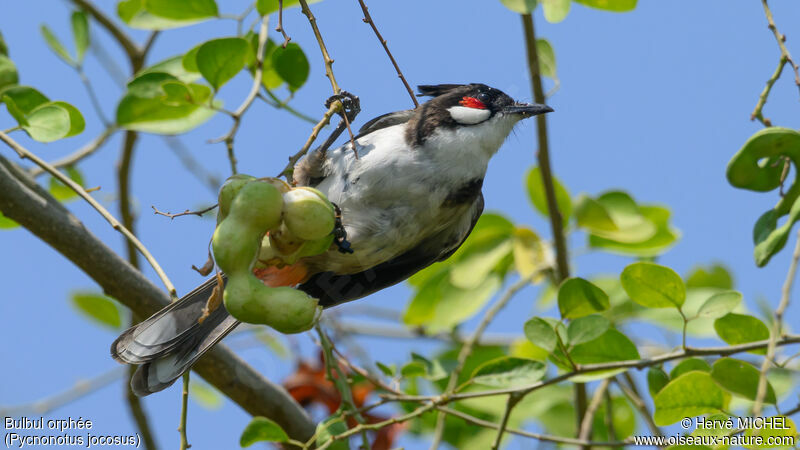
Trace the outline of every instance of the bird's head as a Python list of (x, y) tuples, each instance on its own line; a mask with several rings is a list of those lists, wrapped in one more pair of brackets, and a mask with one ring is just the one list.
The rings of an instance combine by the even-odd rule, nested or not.
[[(434, 97), (418, 107), (418, 118), (409, 129), (411, 141), (420, 144), (430, 138), (435, 138), (436, 131), (441, 131), (455, 139), (463, 138), (472, 142), (478, 141), (492, 154), (496, 151), (517, 123), (522, 119), (553, 111), (549, 106), (517, 102), (498, 89), (483, 84), (473, 83), (471, 84), (454, 84), (422, 85), (418, 87), (420, 96)], [(445, 130), (455, 131), (455, 134), (445, 132)]]

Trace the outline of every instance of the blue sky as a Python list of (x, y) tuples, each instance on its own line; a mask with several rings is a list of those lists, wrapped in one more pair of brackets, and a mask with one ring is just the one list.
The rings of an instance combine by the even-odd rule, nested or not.
[[(695, 264), (720, 261), (730, 268), (750, 307), (758, 297), (776, 305), (788, 264), (790, 250), (784, 250), (763, 269), (754, 267), (751, 234), (753, 221), (777, 201), (777, 193), (759, 194), (732, 188), (723, 177), (727, 161), (761, 125), (748, 121), (757, 97), (780, 57), (758, 2), (643, 0), (635, 11), (619, 15), (574, 5), (564, 23), (548, 24), (536, 13), (537, 34), (553, 43), (561, 87), (547, 102), (557, 111), (548, 117), (554, 170), (573, 194), (624, 188), (640, 202), (669, 205), (683, 239), (659, 261), (685, 274)], [(0, 380), (0, 405), (24, 404), (47, 396), (115, 367), (107, 350), (116, 333), (90, 324), (73, 310), (68, 301), (69, 291), (96, 288), (92, 280), (25, 230), (0, 231), (3, 300), (0, 304), (0, 358), (4, 366)], [(369, 2), (371, 12), (411, 84), (485, 82), (521, 100), (531, 100), (520, 18), (495, 1)], [(215, 195), (186, 171), (160, 137), (143, 136), (137, 149), (132, 182), (140, 215), (137, 232), (182, 293), (203, 280), (189, 266), (202, 263), (214, 222), (190, 217), (170, 221), (150, 214), (150, 206), (176, 211), (213, 203)], [(102, 130), (76, 74), (47, 50), (37, 28), (45, 22), (67, 41), (69, 6), (63, 2), (9, 2), (0, 18), (0, 27), (24, 83), (78, 106), (88, 120), (83, 135), (45, 146), (17, 137), (46, 160), (70, 153)], [(359, 3), (327, 1), (312, 6), (333, 59), (335, 75), (343, 88), (360, 96), (363, 110), (356, 126), (379, 114), (409, 107), (411, 102), (369, 27), (361, 22)], [(256, 175), (275, 175), (306, 139), (312, 125), (258, 103), (245, 118), (236, 142), (240, 171)], [(532, 210), (522, 187), (525, 173), (534, 162), (534, 123), (519, 125), (490, 165), (484, 188), (487, 211), (498, 211), (549, 236), (548, 223)], [(294, 9), (285, 12), (284, 29), (304, 48), (311, 64), (311, 76), (291, 104), (311, 117), (320, 117), (330, 91), (319, 52), (304, 16)], [(134, 430), (120, 397), (122, 386), (118, 382), (51, 413), (52, 417), (89, 417), (100, 432), (126, 434)], [(209, 411), (196, 405), (190, 410), (190, 438), (195, 448), (232, 448), (249, 417), (228, 401), (219, 410)], [(187, 51), (200, 41), (236, 33), (233, 21), (215, 21), (164, 33), (154, 47), (150, 63)], [(221, 115), (181, 139), (210, 172), (226, 178), (228, 166), (223, 145), (205, 142), (226, 132), (231, 122)], [(95, 196), (116, 212), (114, 166), (121, 141), (118, 133), (102, 151), (80, 164), (89, 185), (102, 187)], [(177, 445), (178, 387), (144, 400), (162, 447)], [(775, 124), (799, 129), (798, 93), (787, 70), (774, 89), (764, 112)], [(535, 289), (528, 289), (503, 313), (489, 331), (518, 332), (532, 312)], [(577, 275), (618, 274), (630, 259), (594, 253), (579, 255), (573, 268)], [(800, 36), (790, 27), (800, 19), (800, 2), (776, 2), (772, 7), (779, 28), (788, 34), (787, 46), (800, 56)], [(86, 68), (110, 116), (121, 91), (90, 53)], [(87, 204), (72, 202), (69, 208), (97, 235), (115, 249), (122, 250), (121, 239)], [(260, 348), (244, 351), (245, 357), (274, 381), (291, 371), (291, 364)], [(377, 339), (362, 339), (368, 351), (380, 351), (384, 362), (404, 362), (410, 346)], [(401, 310), (409, 298), (409, 288), (400, 285), (360, 301)], [(241, 75), (221, 91), (227, 106), (238, 105), (250, 86), (246, 75)], [(120, 51), (94, 23), (91, 36), (117, 57)], [(247, 2), (225, 1), (222, 12), (239, 13)], [(586, 244), (581, 236), (570, 240), (570, 248), (579, 252)], [(797, 323), (799, 306), (793, 304), (786, 321)], [(11, 117), (1, 114), (0, 129), (11, 127)], [(131, 31), (141, 42), (147, 33)]]

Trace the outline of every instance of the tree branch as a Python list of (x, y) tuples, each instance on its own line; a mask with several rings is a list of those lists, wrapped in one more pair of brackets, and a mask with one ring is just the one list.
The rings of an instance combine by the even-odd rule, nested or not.
[(358, 0), (364, 15), (363, 21), (369, 24), (386, 52), (399, 77), (406, 89), (416, 108), (420, 105), (412, 89), (406, 80), (398, 64), (389, 49), (386, 41), (380, 33), (369, 12), (364, 0)]
[(789, 304), (791, 291), (796, 275), (798, 264), (800, 260), (800, 231), (798, 231), (796, 244), (788, 272), (782, 288), (782, 295), (779, 304), (774, 313), (774, 319), (766, 354), (761, 367), (757, 393), (753, 407), (753, 416), (760, 416), (763, 404), (767, 391), (767, 373), (771, 363), (774, 359), (775, 355), (776, 343), (782, 332), (783, 316)]
[(143, 53), (142, 49), (128, 36), (126, 32), (109, 17), (92, 3), (87, 0), (71, 0), (73, 4), (89, 13), (92, 17), (112, 35), (121, 46), (131, 61), (138, 60), (142, 58), (141, 54)]
[[(116, 299), (139, 315), (145, 317), (152, 315), (169, 303), (169, 296), (93, 235), (56, 200), (24, 172), (0, 155), (0, 211), (7, 217), (19, 223), (74, 263), (99, 284), (106, 294)], [(294, 439), (305, 440), (314, 434), (315, 424), (299, 404), (295, 402), (283, 388), (270, 382), (222, 344), (217, 344), (211, 351), (197, 362), (193, 368), (198, 374), (250, 414), (265, 416), (277, 422)]]

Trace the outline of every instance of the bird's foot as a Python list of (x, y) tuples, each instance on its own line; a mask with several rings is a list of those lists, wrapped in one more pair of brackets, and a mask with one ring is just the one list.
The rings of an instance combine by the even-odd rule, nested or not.
[(347, 239), (347, 233), (342, 222), (341, 210), (338, 205), (332, 202), (335, 212), (335, 224), (333, 232), (334, 236), (334, 243), (337, 247), (339, 252), (350, 254), (355, 253), (351, 247), (351, 243)]

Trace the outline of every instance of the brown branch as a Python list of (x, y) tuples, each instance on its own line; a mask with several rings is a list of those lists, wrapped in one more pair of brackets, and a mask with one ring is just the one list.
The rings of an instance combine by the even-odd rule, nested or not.
[(154, 210), (154, 214), (164, 216), (170, 218), (171, 220), (178, 217), (189, 215), (195, 215), (200, 217), (204, 214), (211, 211), (219, 205), (215, 204), (211, 206), (198, 211), (192, 211), (188, 210), (188, 209), (181, 213), (177, 213), (163, 212), (159, 210), (153, 205), (150, 206)]
[(285, 48), (291, 40), (291, 37), (288, 36), (284, 29), (283, 24), (283, 0), (278, 0), (279, 4), (278, 15), (278, 24), (274, 31), (280, 32), (284, 38), (284, 41), (281, 47)]
[[(555, 280), (557, 285), (569, 277), (569, 270), (568, 253), (564, 231), (563, 218), (557, 204), (549, 154), (549, 144), (547, 128), (547, 117), (544, 113), (536, 116), (538, 147), (536, 155), (541, 173), (556, 254), (556, 267)], [(522, 14), (522, 18), (528, 66), (535, 102), (541, 104), (545, 103), (545, 95), (542, 84), (533, 18), (531, 14)], [(587, 398), (585, 384), (576, 383), (574, 387), (574, 395), (576, 410), (576, 421), (579, 428), (585, 414)]]
[(781, 54), (791, 66), (794, 72), (794, 81), (800, 90), (800, 69), (791, 56), (785, 44), (786, 36), (778, 31), (774, 21), (773, 16), (766, 0), (762, 0), (762, 4), (768, 23), (768, 27), (772, 32), (780, 49)]
[[(147, 317), (158, 311), (169, 303), (169, 296), (87, 230), (84, 225), (23, 171), (0, 155), (0, 210), (3, 215), (19, 223), (75, 264), (98, 283), (106, 294), (116, 299), (142, 317)], [(296, 403), (283, 388), (269, 381), (222, 344), (218, 344), (194, 365), (193, 370), (252, 415), (261, 415), (276, 421), (294, 439), (305, 440), (314, 433), (315, 425), (301, 406)]]
[(369, 24), (386, 52), (399, 77), (406, 89), (416, 108), (420, 105), (412, 89), (403, 74), (398, 64), (389, 49), (386, 40), (383, 38), (369, 12), (364, 0), (358, 0), (364, 15), (363, 21)]
[(640, 414), (650, 430), (653, 436), (663, 436), (663, 432), (661, 430), (655, 423), (647, 405), (642, 398), (636, 386), (635, 381), (628, 372), (624, 372), (624, 377), (629, 386), (627, 386), (622, 381), (615, 377), (616, 384)]
[(306, 0), (299, 0), (303, 13), (307, 18), (311, 26), (317, 41), (323, 57), (326, 73), (327, 76), (331, 84), (334, 94), (338, 95), (341, 91), (333, 73), (332, 66), (334, 61), (330, 56), (316, 22), (316, 19), (309, 7)]
[(502, 441), (503, 435), (507, 431), (508, 422), (513, 409), (523, 397), (521, 394), (509, 394), (509, 398), (507, 400), (505, 409), (498, 428), (497, 429), (497, 434), (491, 448), (493, 450), (499, 450)]
[(277, 176), (285, 176), (291, 183), (291, 174), (294, 167), (298, 160), (306, 154), (322, 129), (329, 123), (332, 116), (343, 107), (341, 103), (337, 101), (332, 103), (320, 121), (313, 127), (310, 135), (306, 142), (297, 153), (289, 157), (289, 161), (282, 171)]
[[(424, 395), (408, 395), (398, 396), (391, 394), (386, 394), (382, 396), (396, 401), (432, 401), (442, 404), (466, 399), (509, 394), (515, 392), (521, 392), (526, 394), (544, 387), (562, 382), (579, 375), (595, 372), (618, 369), (641, 369), (671, 361), (694, 356), (726, 356), (766, 348), (769, 344), (769, 339), (731, 346), (681, 349), (677, 351), (643, 359), (579, 365), (575, 370), (561, 374), (550, 379), (520, 387), (458, 393), (448, 396)], [(800, 335), (785, 335), (776, 342), (776, 346), (782, 346), (800, 343)]]
[[(130, 387), (130, 380), (136, 370), (136, 366), (127, 366), (125, 382), (123, 388), (128, 407), (133, 418), (141, 435), (143, 447), (148, 450), (156, 450), (157, 446), (149, 422), (147, 415), (141, 403), (140, 398), (135, 395)], [(139, 318), (132, 317), (132, 324), (139, 322)]]

